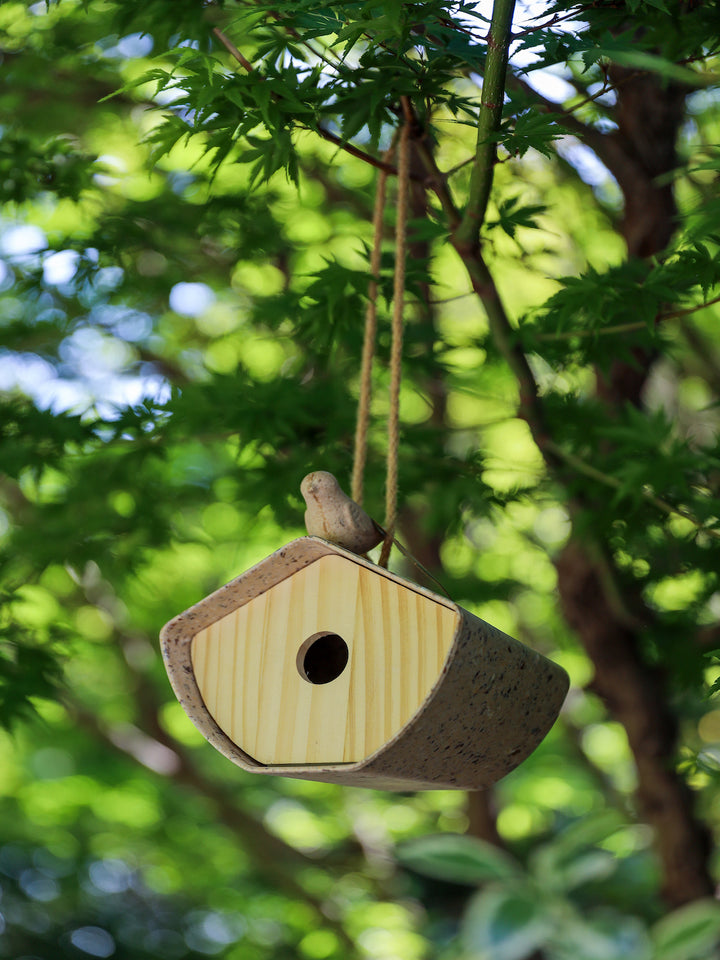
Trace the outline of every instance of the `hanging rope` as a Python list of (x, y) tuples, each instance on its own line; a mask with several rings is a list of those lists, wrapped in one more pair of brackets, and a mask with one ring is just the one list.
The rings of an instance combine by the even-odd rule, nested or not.
[(393, 542), (397, 516), (399, 443), (399, 414), (404, 312), (408, 201), (409, 190), (410, 123), (406, 120), (401, 130), (398, 155), (398, 190), (395, 237), (395, 260), (390, 368), (390, 403), (388, 419), (388, 439), (386, 485), (385, 539), (383, 543), (378, 564), (386, 569)]
[[(376, 189), (373, 217), (373, 244), (370, 263), (371, 279), (368, 289), (368, 303), (366, 311), (361, 365), (360, 384), (355, 436), (351, 497), (357, 504), (362, 505), (364, 493), (363, 486), (364, 471), (367, 457), (367, 438), (370, 414), (371, 380), (377, 325), (377, 305), (378, 281), (380, 273), (383, 218), (386, 197), (387, 171), (381, 170), (379, 174)], [(395, 145), (391, 145), (385, 156), (386, 161), (390, 159)]]
[[(406, 120), (401, 130), (398, 164), (398, 193), (395, 238), (395, 261), (390, 369), (390, 398), (388, 422), (388, 448), (387, 453), (385, 534), (378, 565), (386, 568), (393, 543), (397, 545), (405, 557), (438, 586), (449, 597), (443, 585), (394, 538), (397, 514), (399, 443), (399, 409), (402, 355), (408, 208), (411, 112), (404, 104)], [(354, 501), (362, 506), (364, 469), (366, 464), (373, 363), (377, 325), (377, 299), (381, 260), (383, 218), (386, 196), (387, 174), (383, 169), (378, 177), (373, 216), (373, 245), (370, 264), (372, 277), (368, 289), (368, 306), (366, 310), (354, 452), (351, 494)], [(387, 163), (392, 157), (397, 137), (397, 131), (391, 145), (384, 157)]]
[[(397, 516), (399, 435), (399, 406), (402, 356), (409, 171), (410, 122), (406, 119), (399, 136), (398, 177), (398, 191), (395, 236), (395, 260), (390, 368), (390, 393), (388, 423), (388, 448), (387, 452), (385, 538), (381, 550), (379, 565), (386, 568), (393, 542)], [(381, 260), (383, 218), (386, 199), (387, 173), (381, 169), (377, 182), (373, 216), (373, 244), (370, 263), (371, 279), (368, 289), (368, 305), (366, 309), (355, 436), (351, 496), (356, 503), (362, 505), (364, 494), (363, 486), (364, 470), (366, 465), (373, 364), (377, 326), (377, 301)], [(385, 156), (386, 161), (391, 159), (397, 134)]]

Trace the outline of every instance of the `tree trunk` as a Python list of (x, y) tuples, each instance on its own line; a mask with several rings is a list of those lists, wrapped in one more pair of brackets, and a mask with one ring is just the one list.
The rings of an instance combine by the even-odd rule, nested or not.
[[(616, 606), (603, 590), (603, 580), (589, 550), (579, 537), (573, 538), (557, 560), (558, 586), (565, 616), (578, 635), (595, 667), (592, 687), (626, 731), (637, 769), (639, 814), (655, 829), (655, 843), (663, 874), (662, 888), (665, 901), (672, 907), (713, 894), (714, 886), (707, 866), (712, 844), (706, 827), (694, 816), (692, 794), (675, 770), (678, 727), (668, 699), (667, 685), (661, 672), (643, 661), (640, 651), (640, 627), (619, 617)], [(675, 142), (683, 116), (685, 91), (676, 85), (664, 84), (654, 76), (614, 66), (610, 75), (618, 90), (616, 117), (618, 126), (601, 155), (621, 187), (626, 205), (622, 229), (630, 257), (648, 257), (664, 251), (676, 227), (676, 208), (671, 184), (663, 180), (677, 165)], [(641, 406), (642, 394), (654, 357), (637, 351), (634, 364), (615, 362), (606, 378), (598, 373), (598, 394), (611, 409), (620, 409), (626, 402)]]

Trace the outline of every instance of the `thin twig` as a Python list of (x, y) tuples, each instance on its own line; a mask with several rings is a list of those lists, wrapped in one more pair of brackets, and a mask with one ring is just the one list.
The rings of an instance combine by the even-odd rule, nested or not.
[[(331, 132), (321, 125), (314, 127), (306, 127), (304, 128), (315, 133), (325, 140), (336, 145), (345, 152), (361, 160), (378, 169), (383, 170), (389, 174), (397, 176), (397, 167), (378, 158), (366, 152)], [(420, 179), (422, 178), (414, 177), (410, 179)]]
[(441, 305), (449, 303), (472, 296), (475, 296), (475, 291), (471, 290), (461, 294), (446, 298), (435, 300), (429, 300), (427, 305)]
[[(545, 449), (552, 452), (574, 470), (604, 485), (617, 490), (623, 487), (622, 481), (617, 477), (607, 474), (570, 452), (565, 450), (551, 439), (546, 438), (544, 444)], [(698, 532), (702, 532), (720, 540), (720, 530), (705, 525), (684, 508), (672, 504), (646, 489), (641, 487), (639, 491), (642, 498), (662, 512), (670, 516), (678, 516), (690, 522)]]
[(720, 302), (720, 295), (719, 295), (711, 299), (700, 304), (681, 309), (664, 314), (659, 318), (660, 320), (679, 318), (689, 315), (704, 308)]
[(531, 27), (526, 28), (518, 32), (513, 34), (512, 39), (516, 40), (533, 33), (551, 28), (559, 23), (579, 17), (582, 13), (583, 7), (580, 6), (563, 15), (556, 14), (549, 20), (544, 23)]
[[(554, 333), (539, 333), (535, 340), (544, 342), (551, 341), (569, 340), (582, 337), (592, 337), (637, 331), (648, 328), (648, 324), (644, 320), (594, 329), (586, 329), (570, 331), (561, 331)], [(720, 302), (720, 294), (718, 296), (702, 303), (678, 310), (660, 314), (655, 319), (655, 323), (683, 317)]]
[[(512, 76), (509, 86), (519, 87), (527, 93), (549, 113), (557, 116), (564, 127), (592, 150), (620, 184), (633, 182), (635, 163), (625, 152), (618, 138), (603, 133), (595, 126), (585, 123), (572, 113), (575, 107), (568, 108), (547, 98), (537, 91), (526, 81), (517, 76)], [(631, 79), (630, 75), (613, 87), (615, 91)]]
[(474, 290), (484, 307), (487, 317), (493, 342), (518, 382), (519, 392), (519, 414), (528, 424), (534, 439), (543, 454), (548, 466), (555, 467), (560, 465), (554, 454), (546, 445), (547, 432), (543, 407), (534, 375), (524, 352), (517, 342), (515, 334), (494, 279), (478, 247), (471, 249), (455, 246), (468, 272)]
[(470, 157), (450, 168), (446, 171), (444, 175), (448, 177), (452, 176), (460, 170), (472, 163), (475, 159), (475, 155)]
[(248, 73), (254, 73), (254, 67), (225, 34), (219, 28), (213, 27), (212, 32), (237, 62), (241, 64)]
[[(563, 463), (572, 469), (616, 490), (622, 488), (622, 481), (615, 477), (604, 473), (563, 448), (552, 440), (545, 429), (544, 413), (534, 377), (524, 352), (513, 341), (513, 331), (493, 279), (480, 253), (477, 249), (471, 254), (466, 253), (463, 258), (475, 291), (479, 296), (485, 308), (494, 342), (517, 379), (520, 390), (520, 413), (529, 425), (534, 439), (549, 467), (556, 467)], [(674, 505), (645, 489), (640, 489), (641, 497), (668, 516), (679, 516), (691, 523), (698, 531), (720, 540), (720, 530), (708, 527), (683, 508)]]
[(591, 337), (636, 331), (646, 329), (648, 325), (645, 321), (638, 321), (629, 323), (594, 329), (585, 329), (579, 330), (561, 331), (554, 333), (538, 333), (534, 339), (540, 342), (545, 342), (569, 340), (585, 337)]
[(566, 108), (566, 112), (568, 115), (573, 113), (589, 103), (596, 101), (608, 93), (615, 92), (618, 88), (619, 84), (610, 84), (606, 78), (601, 89), (595, 94), (588, 94), (581, 100)]

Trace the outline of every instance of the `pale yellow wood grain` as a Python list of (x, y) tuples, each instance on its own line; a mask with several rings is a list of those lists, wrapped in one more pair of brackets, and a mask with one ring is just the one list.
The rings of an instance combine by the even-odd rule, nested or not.
[[(193, 668), (205, 705), (222, 730), (255, 760), (267, 764), (302, 764), (356, 762), (367, 757), (394, 736), (414, 715), (437, 681), (455, 633), (459, 616), (453, 607), (400, 584), (384, 573), (335, 554), (320, 558), (194, 636), (191, 650)], [(308, 638), (321, 631), (340, 635), (348, 646), (349, 662), (339, 677), (326, 684), (311, 684), (300, 672), (297, 661), (300, 648)]]

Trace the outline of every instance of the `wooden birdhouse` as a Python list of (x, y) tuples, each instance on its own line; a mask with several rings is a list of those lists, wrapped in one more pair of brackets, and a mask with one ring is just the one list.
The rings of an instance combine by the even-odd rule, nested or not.
[(161, 633), (163, 655), (174, 691), (194, 724), (219, 751), (247, 771), (391, 790), (486, 787), (508, 773), (533, 751), (554, 723), (568, 688), (568, 678), (561, 668), (450, 601), (317, 537), (300, 537), (168, 623)]

